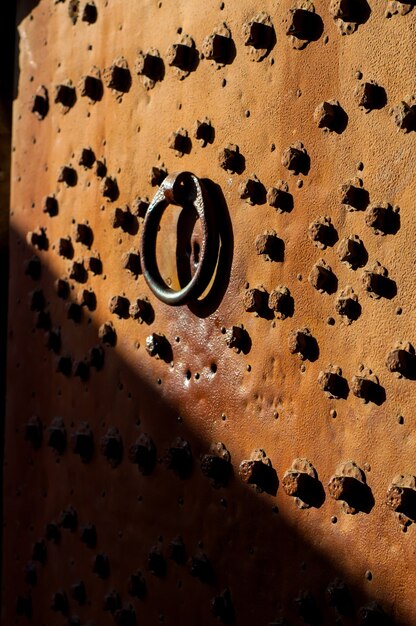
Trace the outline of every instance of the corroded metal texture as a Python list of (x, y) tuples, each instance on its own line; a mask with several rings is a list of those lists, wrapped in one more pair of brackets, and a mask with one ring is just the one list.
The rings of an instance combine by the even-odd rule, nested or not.
[[(218, 624), (415, 624), (414, 523), (416, 518), (414, 408), (416, 370), (414, 314), (415, 78), (416, 11), (411, 3), (366, 0), (226, 2), (44, 0), (21, 3), (17, 89), (14, 115), (11, 221), (11, 271), (4, 499), (3, 622), (43, 624)], [(147, 206), (168, 173), (191, 171), (203, 185), (216, 212), (221, 245), (214, 279), (201, 299), (175, 308), (156, 299), (141, 275), (140, 242)], [(164, 213), (156, 245), (161, 276), (174, 290), (188, 281), (199, 262), (202, 232), (191, 207), (169, 206)]]

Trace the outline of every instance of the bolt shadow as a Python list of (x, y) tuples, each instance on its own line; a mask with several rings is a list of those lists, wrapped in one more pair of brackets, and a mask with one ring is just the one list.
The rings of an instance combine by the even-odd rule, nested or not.
[(232, 173), (235, 173), (240, 175), (245, 171), (246, 165), (246, 161), (244, 155), (239, 152), (234, 157)]
[(251, 46), (257, 50), (267, 50), (263, 57), (263, 59), (268, 56), (275, 46), (277, 41), (275, 29), (273, 25), (268, 25), (260, 23), (257, 23), (257, 28), (259, 32), (257, 33), (258, 41), (249, 40), (245, 45)]
[(311, 362), (315, 362), (319, 357), (320, 352), (318, 343), (315, 337), (311, 336), (307, 336), (307, 343), (306, 347), (305, 354), (304, 353), (305, 358)]
[[(320, 15), (311, 11), (310, 14), (307, 25), (306, 24), (306, 29), (304, 34), (306, 35), (305, 39), (309, 41), (316, 41), (322, 36), (324, 27), (323, 21)], [(301, 39), (304, 37), (297, 36)]]
[(279, 482), (276, 470), (270, 465), (259, 462), (255, 467), (255, 468), (248, 480), (247, 483), (255, 486), (257, 492), (260, 493), (264, 492), (275, 496), (277, 493)]
[(367, 1), (368, 0), (354, 0), (350, 5), (349, 13), (348, 18), (349, 19), (345, 21), (355, 22), (360, 25), (361, 25), (367, 22), (371, 14), (371, 8)]
[(326, 498), (324, 488), (321, 481), (317, 477), (315, 478), (309, 475), (305, 475), (305, 494), (302, 493), (302, 501), (309, 505), (311, 507), (319, 509), (324, 503)]
[(295, 37), (299, 40), (308, 43), (308, 42), (317, 41), (322, 36), (324, 24), (320, 15), (312, 11), (298, 8), (294, 10), (290, 11), (290, 16), (291, 22), (286, 31), (286, 35), (291, 35)]
[(235, 59), (237, 53), (236, 46), (234, 40), (230, 37), (226, 37), (224, 43), (224, 47), (225, 53), (218, 62), (228, 65), (232, 64)]
[(358, 511), (369, 515), (375, 504), (375, 500), (372, 491), (368, 485), (352, 478), (350, 481), (350, 487), (345, 495), (343, 495), (343, 500), (358, 513)]
[(331, 130), (337, 134), (342, 134), (347, 127), (349, 118), (345, 110), (339, 105), (338, 105), (336, 110), (336, 114)]
[(390, 300), (394, 298), (397, 294), (397, 285), (395, 281), (387, 276), (379, 275), (373, 279), (373, 283), (371, 287), (371, 291), (380, 297)]
[(351, 299), (349, 304), (347, 313), (346, 314), (347, 319), (351, 321), (355, 321), (358, 320), (361, 315), (362, 311), (362, 309), (361, 305), (358, 300), (353, 300)]
[(386, 400), (386, 392), (384, 387), (380, 384), (373, 381), (369, 381), (368, 387), (365, 398), (368, 401), (379, 406), (383, 404)]
[(387, 103), (387, 95), (386, 91), (384, 87), (380, 85), (374, 85), (373, 90), (373, 95), (371, 105), (371, 110), (379, 110), (385, 107)]
[(253, 205), (262, 205), (266, 203), (266, 199), (267, 193), (266, 189), (263, 183), (259, 181), (255, 181), (255, 185), (254, 183), (253, 188), (252, 201)]
[(110, 87), (121, 93), (129, 93), (132, 83), (131, 71), (127, 68), (121, 67), (116, 65), (113, 69), (113, 77), (111, 82)]
[(84, 84), (83, 91), (81, 96), (90, 98), (92, 101), (97, 102), (101, 101), (104, 93), (104, 88), (102, 80), (94, 76), (87, 75), (84, 80)]

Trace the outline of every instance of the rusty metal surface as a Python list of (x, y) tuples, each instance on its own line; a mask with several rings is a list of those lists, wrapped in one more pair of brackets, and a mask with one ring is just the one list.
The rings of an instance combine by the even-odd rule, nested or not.
[[(137, 2), (41, 2), (20, 5), (18, 94), (14, 110), (11, 223), (11, 267), (4, 500), (3, 623), (74, 624), (235, 624), (416, 624), (414, 555), (415, 483), (414, 387), (415, 371), (414, 287), (415, 20), (413, 3), (340, 0), (331, 2), (212, 2), (172, 0)], [(203, 181), (220, 218), (221, 250), (214, 282), (202, 301), (174, 308), (155, 299), (140, 272), (139, 243), (146, 206), (167, 172), (190, 171)], [(198, 264), (199, 222), (182, 216), (179, 207), (168, 207), (156, 242), (162, 277), (177, 289), (176, 267)]]

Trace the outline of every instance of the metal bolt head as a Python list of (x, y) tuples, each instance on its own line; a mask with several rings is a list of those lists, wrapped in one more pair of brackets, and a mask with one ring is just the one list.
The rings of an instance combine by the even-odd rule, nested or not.
[(99, 76), (90, 75), (86, 75), (81, 78), (80, 84), (80, 93), (82, 97), (88, 97), (91, 102), (95, 102), (101, 100), (103, 93), (103, 85), (101, 80)]
[(93, 241), (93, 232), (91, 228), (88, 224), (82, 223), (78, 223), (74, 225), (74, 238), (76, 242), (81, 243), (89, 248)]
[(54, 195), (53, 193), (52, 195), (46, 196), (43, 201), (43, 212), (47, 214), (51, 217), (55, 217), (58, 213), (58, 204), (57, 200)]
[(160, 546), (153, 546), (150, 550), (148, 554), (147, 564), (149, 570), (154, 576), (163, 577), (166, 572), (166, 562), (164, 557), (159, 547)]
[(220, 151), (219, 156), (219, 163), (220, 167), (227, 171), (231, 173), (235, 173), (239, 170), (241, 161), (241, 157), (238, 146), (234, 144), (229, 144)]
[(81, 382), (86, 382), (89, 378), (90, 372), (89, 367), (89, 363), (85, 360), (82, 359), (78, 360), (74, 360), (73, 365), (73, 376), (80, 378)]
[(49, 102), (48, 91), (46, 87), (40, 86), (36, 93), (33, 97), (31, 107), (31, 111), (37, 116), (39, 120), (43, 120), (46, 116), (49, 110)]
[[(115, 178), (109, 176), (105, 176), (102, 181), (101, 186), (101, 192), (104, 197), (108, 198), (109, 201), (115, 201), (119, 195), (119, 191), (117, 182)], [(98, 161), (97, 164), (98, 167)]]
[(305, 149), (302, 143), (298, 142), (292, 145), (285, 149), (282, 155), (281, 162), (283, 166), (291, 172), (295, 174), (303, 173), (303, 174), (307, 173), (309, 166), (309, 158)]
[(34, 449), (38, 449), (41, 445), (42, 442), (43, 428), (40, 418), (34, 414), (29, 420), (25, 426), (25, 433), (24, 438), (31, 443)]
[(63, 419), (60, 417), (55, 417), (52, 421), (48, 429), (48, 446), (54, 449), (59, 455), (63, 454), (66, 448), (67, 439), (67, 435), (66, 430)]
[(71, 375), (72, 371), (72, 360), (70, 356), (66, 355), (61, 355), (57, 360), (56, 367), (56, 371), (61, 373), (65, 376), (68, 377)]
[(64, 165), (66, 166), (61, 167), (58, 174), (58, 182), (62, 182), (66, 184), (67, 187), (74, 187), (77, 183), (78, 178), (76, 170), (71, 166)]
[(85, 148), (82, 148), (79, 158), (78, 163), (80, 165), (87, 169), (91, 169), (95, 162), (95, 155), (93, 150), (89, 147)]
[(46, 538), (48, 541), (52, 541), (56, 544), (60, 543), (61, 537), (61, 533), (59, 525), (55, 522), (49, 522), (46, 526), (45, 530), (45, 534)]
[(81, 323), (83, 316), (83, 310), (81, 306), (77, 303), (73, 302), (69, 302), (68, 304), (67, 302), (66, 308), (67, 318), (71, 320), (76, 324)]
[(94, 451), (94, 444), (93, 433), (90, 426), (87, 422), (82, 422), (79, 427), (72, 437), (72, 444), (73, 452), (79, 455), (83, 463), (88, 463), (92, 458)]
[(69, 284), (66, 280), (62, 279), (57, 279), (55, 282), (55, 288), (57, 296), (62, 299), (66, 300), (69, 296), (70, 289)]
[(177, 155), (182, 156), (184, 153), (189, 152), (190, 146), (190, 141), (187, 130), (183, 128), (181, 128), (171, 133), (168, 139), (168, 147), (171, 149), (176, 151)]
[(165, 336), (157, 333), (153, 333), (146, 338), (145, 348), (150, 357), (154, 357), (163, 358), (167, 350), (169, 343)]
[(410, 351), (403, 349), (399, 348), (391, 351), (387, 356), (386, 363), (387, 369), (391, 372), (397, 373), (405, 376), (414, 369), (415, 360), (415, 356)]
[(148, 299), (146, 297), (140, 298), (130, 305), (129, 312), (131, 318), (136, 320), (140, 323), (146, 322), (150, 324), (150, 322), (154, 316), (153, 313), (153, 309)]
[(183, 540), (181, 536), (177, 536), (169, 542), (168, 555), (169, 558), (179, 564), (185, 564), (187, 556), (186, 552), (186, 548)]
[(129, 317), (129, 312), (130, 302), (126, 297), (118, 295), (114, 295), (116, 296), (111, 297), (109, 301), (108, 307), (110, 312), (115, 315), (121, 319), (125, 319)]
[(311, 33), (311, 21), (314, 17), (314, 13), (306, 9), (300, 8), (293, 8), (289, 9), (286, 33), (288, 35), (292, 35), (303, 40), (309, 40)]
[(43, 539), (39, 539), (33, 544), (32, 551), (32, 560), (41, 563), (43, 566), (46, 562), (47, 556), (47, 548), (46, 543)]
[(160, 57), (153, 53), (149, 52), (139, 52), (136, 62), (135, 67), (137, 74), (144, 76), (152, 80), (157, 80), (161, 78), (163, 69), (163, 62)]
[(96, 544), (97, 539), (97, 535), (96, 528), (94, 524), (87, 524), (81, 527), (80, 536), (81, 541), (89, 548), (94, 548)]
[(197, 578), (203, 582), (208, 583), (212, 581), (213, 577), (213, 569), (211, 564), (206, 554), (199, 552), (192, 556), (190, 560), (190, 571), (191, 575)]
[(127, 61), (124, 57), (119, 57), (113, 64), (105, 69), (103, 73), (103, 78), (107, 87), (121, 94), (129, 91), (131, 84), (131, 76)]
[(86, 269), (94, 275), (100, 275), (102, 272), (102, 263), (101, 259), (97, 256), (91, 256), (86, 258)]
[(247, 204), (253, 205), (261, 202), (264, 189), (258, 178), (254, 174), (252, 176), (246, 179), (239, 184), (238, 190), (240, 198), (246, 200)]
[(115, 329), (111, 321), (102, 324), (99, 328), (98, 335), (103, 344), (107, 345), (112, 347), (115, 346), (117, 337)]
[(46, 304), (46, 302), (43, 290), (39, 288), (40, 289), (36, 289), (29, 294), (30, 302), (30, 310), (39, 312), (43, 310)]
[(187, 478), (191, 472), (193, 463), (192, 460), (192, 453), (190, 444), (182, 438), (178, 437), (169, 448), (166, 454), (166, 459), (167, 467), (175, 472), (181, 479)]
[(98, 14), (97, 13), (97, 9), (95, 4), (93, 1), (89, 1), (84, 5), (84, 9), (81, 17), (82, 21), (89, 23), (87, 24), (92, 24), (96, 22)]
[(156, 447), (151, 437), (145, 433), (142, 433), (135, 443), (129, 448), (129, 460), (138, 466), (139, 471), (144, 475), (148, 475), (152, 473), (157, 463), (157, 456)]
[(351, 236), (346, 238), (342, 239), (337, 249), (337, 253), (340, 260), (348, 265), (352, 268), (355, 269), (364, 265), (367, 259), (366, 253), (362, 240), (357, 236)]
[(235, 612), (230, 591), (227, 587), (221, 594), (213, 598), (211, 602), (211, 608), (213, 615), (217, 618), (221, 620), (226, 624), (234, 621)]
[(338, 399), (344, 397), (348, 391), (348, 387), (346, 381), (342, 376), (340, 371), (334, 371), (330, 369), (319, 372), (318, 383), (321, 389), (329, 395), (329, 397)]
[(46, 234), (46, 230), (44, 228), (40, 228), (36, 231), (27, 233), (27, 242), (31, 245), (35, 247), (39, 250), (48, 250), (49, 242)]
[(140, 256), (137, 252), (132, 251), (125, 253), (122, 259), (122, 267), (130, 272), (133, 276), (137, 277), (142, 272), (141, 267), (141, 263)]
[(237, 352), (240, 352), (244, 347), (246, 340), (246, 336), (247, 334), (245, 330), (242, 326), (233, 325), (230, 329), (226, 330), (225, 335), (226, 344), (229, 348), (233, 349)]
[(332, 131), (332, 130), (336, 130), (339, 124), (340, 116), (342, 110), (338, 102), (334, 101), (324, 101), (317, 106), (314, 113), (314, 119), (319, 128), (320, 128)]
[(140, 599), (142, 599), (146, 596), (147, 590), (146, 586), (146, 582), (142, 572), (138, 571), (129, 577), (128, 586), (128, 592), (130, 596)]
[(148, 179), (151, 186), (160, 186), (161, 184), (168, 174), (167, 170), (163, 166), (159, 167), (153, 166), (155, 167), (152, 167), (149, 173), (149, 177)]
[(277, 318), (284, 319), (293, 314), (294, 304), (293, 299), (288, 288), (284, 286), (279, 286), (270, 292), (268, 300), (268, 307), (277, 314)]
[(102, 453), (106, 458), (110, 465), (115, 468), (121, 463), (123, 455), (123, 444), (122, 439), (119, 432), (117, 428), (111, 427), (104, 436), (101, 440), (101, 444), (100, 445)]
[(283, 243), (281, 239), (279, 239), (274, 231), (270, 232), (267, 232), (258, 236), (255, 241), (255, 245), (257, 254), (264, 256), (268, 260), (281, 260), (282, 254)]
[(60, 526), (65, 529), (75, 532), (77, 528), (78, 520), (78, 516), (76, 510), (71, 506), (61, 512), (60, 521)]
[(63, 257), (68, 259), (72, 259), (74, 255), (74, 249), (70, 237), (67, 237), (63, 238), (63, 237), (58, 240), (57, 245), (57, 251), (59, 255)]
[(267, 192), (266, 200), (269, 205), (281, 212), (290, 212), (293, 208), (293, 197), (288, 191), (288, 185), (281, 180), (279, 186), (269, 188)]
[(375, 83), (366, 81), (367, 82), (361, 82), (357, 87), (354, 94), (358, 105), (367, 111), (382, 107), (385, 103), (386, 98), (384, 89)]
[(396, 126), (401, 130), (406, 133), (411, 131), (416, 128), (416, 111), (414, 107), (409, 105), (404, 100), (391, 109), (391, 116)]
[(113, 614), (122, 606), (120, 594), (116, 590), (112, 590), (107, 594), (106, 594), (104, 598), (103, 607), (104, 611), (108, 611)]
[(108, 579), (110, 572), (110, 564), (108, 556), (104, 553), (99, 553), (94, 556), (93, 562), (93, 572), (97, 574), (101, 579)]
[(33, 280), (38, 280), (41, 275), (41, 262), (38, 256), (35, 255), (29, 259), (25, 264), (25, 274), (29, 276)]
[(243, 303), (244, 309), (248, 312), (254, 312), (261, 313), (267, 306), (268, 300), (268, 296), (267, 292), (263, 289), (256, 288), (252, 288), (246, 290), (243, 297)]
[(133, 201), (131, 209), (131, 211), (133, 215), (140, 218), (144, 218), (146, 214), (149, 204), (149, 199), (146, 197), (136, 197)]
[(71, 585), (71, 597), (81, 605), (85, 604), (87, 597), (86, 591), (85, 584), (83, 581), (79, 581)]
[(67, 108), (71, 108), (75, 104), (76, 100), (76, 92), (74, 87), (70, 84), (60, 84), (55, 87), (55, 103), (60, 103), (63, 107)]
[(192, 65), (193, 53), (193, 47), (179, 43), (171, 45), (168, 49), (166, 56), (166, 59), (169, 66), (173, 66), (178, 68), (184, 71), (188, 71)]
[(288, 338), (288, 344), (289, 350), (291, 354), (296, 354), (303, 360), (311, 356), (314, 340), (310, 332), (306, 327), (301, 329), (297, 329), (290, 332)]
[(90, 367), (91, 366), (97, 371), (101, 371), (104, 365), (105, 355), (104, 349), (100, 345), (91, 347), (88, 354)]
[(319, 262), (313, 266), (308, 279), (311, 285), (318, 291), (327, 293), (331, 293), (333, 290), (335, 280), (336, 280), (331, 268), (323, 263)]
[(215, 454), (204, 454), (201, 459), (201, 470), (204, 475), (211, 480), (214, 486), (217, 487), (225, 486), (228, 482), (231, 471), (231, 466), (229, 461)]
[(273, 29), (270, 25), (253, 20), (243, 25), (243, 30), (244, 44), (247, 46), (252, 46), (257, 49), (268, 49), (271, 45), (273, 34)]

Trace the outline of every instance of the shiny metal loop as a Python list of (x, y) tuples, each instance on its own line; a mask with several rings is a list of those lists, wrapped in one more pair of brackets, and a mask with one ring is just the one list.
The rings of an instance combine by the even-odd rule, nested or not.
[[(161, 301), (171, 305), (181, 305), (196, 299), (204, 292), (212, 277), (217, 261), (219, 242), (219, 237), (215, 217), (206, 191), (201, 181), (193, 174), (189, 172), (180, 172), (167, 176), (156, 193), (146, 213), (143, 226), (140, 249), (142, 269), (144, 277), (150, 289)], [(195, 208), (201, 221), (202, 235), (202, 241), (200, 245), (200, 259), (195, 272), (188, 284), (178, 291), (173, 290), (165, 283), (160, 274), (157, 263), (156, 254), (156, 240), (159, 226), (163, 213), (170, 204), (185, 207), (191, 205)]]

